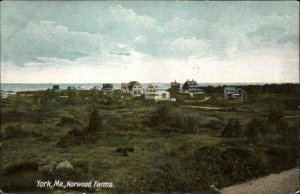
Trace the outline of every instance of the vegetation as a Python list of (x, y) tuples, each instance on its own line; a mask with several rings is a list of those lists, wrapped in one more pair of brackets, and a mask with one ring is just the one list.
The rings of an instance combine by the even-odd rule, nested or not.
[[(63, 180), (84, 181), (97, 180), (107, 182), (113, 182), (115, 188), (102, 188), (101, 191), (128, 192), (192, 192), (213, 193), (217, 191), (211, 189), (211, 185), (221, 188), (264, 175), (292, 168), (297, 166), (298, 132), (299, 110), (298, 112), (299, 85), (282, 84), (284, 85), (242, 86), (248, 93), (248, 101), (223, 99), (223, 87), (205, 87), (205, 95), (196, 95), (192, 97), (188, 95), (171, 92), (171, 96), (176, 98), (177, 102), (147, 100), (142, 97), (132, 97), (126, 94), (120, 95), (119, 91), (106, 95), (97, 90), (81, 91), (77, 90), (53, 91), (38, 91), (20, 92), (16, 95), (1, 100), (1, 147), (0, 188), (6, 192), (54, 191), (58, 189), (36, 188), (36, 180)], [(62, 160), (68, 160), (75, 168), (54, 170), (54, 166)], [(68, 188), (64, 189), (70, 191), (76, 190), (95, 193), (96, 189)]]

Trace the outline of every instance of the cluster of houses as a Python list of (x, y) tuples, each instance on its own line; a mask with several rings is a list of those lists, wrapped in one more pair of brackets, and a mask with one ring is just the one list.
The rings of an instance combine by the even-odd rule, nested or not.
[[(192, 96), (196, 94), (204, 94), (204, 90), (201, 87), (196, 81), (192, 79), (193, 80), (188, 80), (181, 86), (181, 84), (175, 81), (171, 83), (171, 87), (169, 92), (166, 87), (162, 84), (157, 84), (153, 83), (148, 85), (144, 90), (142, 84), (137, 81), (131, 81), (128, 83), (121, 83), (121, 93), (126, 94), (130, 94), (135, 97), (144, 95), (145, 99), (164, 100), (169, 100), (176, 101), (176, 99), (170, 97), (170, 91), (175, 92), (188, 94)], [(224, 98), (229, 99), (239, 99), (243, 100), (247, 99), (247, 94), (244, 90), (240, 88), (230, 87), (224, 87)], [(96, 86), (90, 89), (97, 90), (101, 90), (104, 94), (108, 94), (113, 92), (113, 83), (103, 83), (102, 87)], [(12, 95), (16, 95), (16, 92), (11, 91), (7, 91), (1, 90), (1, 98), (6, 98)], [(68, 86), (67, 90), (84, 90), (79, 86)], [(53, 85), (52, 90), (56, 91), (60, 91), (61, 89), (59, 85)]]
[[(164, 100), (169, 100), (176, 101), (176, 99), (170, 97), (170, 93), (167, 89), (163, 84), (159, 84), (153, 83), (148, 85), (146, 89), (143, 89), (142, 84), (137, 81), (131, 81), (128, 83), (121, 83), (121, 93), (126, 94), (130, 94), (134, 97), (138, 97), (144, 95), (145, 99)], [(193, 80), (188, 80), (181, 86), (181, 84), (175, 81), (171, 82), (171, 86), (170, 90), (173, 92), (184, 93), (193, 96), (196, 94), (204, 94), (204, 90), (201, 87), (196, 81), (192, 79)], [(229, 99), (243, 99), (241, 100), (247, 99), (247, 95), (245, 91), (240, 88), (230, 87), (224, 87), (224, 98)], [(112, 93), (114, 89), (112, 83), (103, 83), (102, 87), (96, 86), (90, 89), (102, 90), (104, 94), (108, 94)], [(81, 89), (80, 87), (70, 86), (66, 89), (71, 90), (76, 90)], [(59, 85), (53, 85), (53, 90), (60, 90)]]
[[(139, 82), (135, 81), (132, 81), (128, 83), (122, 83), (121, 85), (121, 89), (122, 93), (129, 93), (133, 95), (131, 96), (140, 96), (143, 94), (145, 97), (145, 99), (153, 99), (155, 100), (170, 99), (170, 92), (166, 90), (168, 89), (162, 84), (157, 84), (153, 83), (148, 85), (146, 89), (144, 90)], [(203, 94), (204, 90), (199, 86), (197, 82), (193, 80), (191, 81), (187, 80), (183, 85), (181, 90), (180, 83), (179, 83), (175, 81), (171, 83), (171, 90), (174, 92), (178, 92), (187, 93), (191, 95), (196, 94)], [(171, 97), (171, 100), (175, 101), (175, 99)]]

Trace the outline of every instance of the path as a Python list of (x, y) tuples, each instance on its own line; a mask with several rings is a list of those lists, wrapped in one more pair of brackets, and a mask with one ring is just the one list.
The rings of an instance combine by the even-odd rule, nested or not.
[(297, 190), (298, 189), (299, 191), (299, 168), (295, 168), (287, 171), (284, 171), (278, 174), (272, 174), (262, 178), (248, 182), (228, 187), (222, 189), (221, 192), (223, 194), (294, 194)]

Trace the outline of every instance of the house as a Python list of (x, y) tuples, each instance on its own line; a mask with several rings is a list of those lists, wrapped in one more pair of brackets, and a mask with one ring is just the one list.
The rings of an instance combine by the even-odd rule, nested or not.
[(153, 99), (157, 100), (168, 99), (170, 98), (170, 93), (166, 91), (166, 89), (163, 85), (159, 84), (149, 84), (147, 88), (146, 87), (145, 95), (145, 99)]
[(171, 90), (175, 92), (179, 92), (180, 90), (180, 83), (176, 82), (176, 80), (173, 82), (171, 82)]
[(6, 97), (16, 95), (16, 92), (9, 90), (11, 91), (7, 91), (1, 90), (1, 98), (8, 98)]
[(111, 83), (103, 83), (103, 88), (102, 89), (104, 94), (108, 94), (113, 92), (113, 84)]
[(7, 95), (16, 95), (17, 93), (11, 90), (10, 89), (7, 93), (9, 94)]
[(225, 87), (224, 90), (224, 96), (225, 98), (238, 99), (243, 99), (241, 100), (247, 99), (247, 93), (243, 90), (241, 88), (237, 88), (237, 89), (234, 87)]
[(58, 85), (53, 85), (53, 86), (52, 90), (56, 91), (60, 91), (60, 86)]
[(143, 93), (142, 85), (137, 81), (130, 81), (128, 84), (128, 88), (130, 94), (131, 92), (132, 96), (141, 96)]
[(67, 90), (76, 90), (78, 89), (74, 86), (69, 86), (68, 85)]
[(133, 97), (134, 96), (141, 96), (143, 93), (142, 85), (137, 81), (131, 81), (128, 83), (122, 83), (121, 85), (121, 89), (122, 93), (131, 93)]
[(122, 83), (121, 86), (121, 92), (124, 93), (129, 93), (129, 88), (128, 90), (129, 83)]
[(1, 98), (7, 98), (8, 96), (8, 92), (7, 92), (3, 90), (1, 90)]
[(204, 94), (204, 91), (198, 84), (195, 80), (188, 80), (183, 84), (182, 88), (182, 92), (185, 93), (189, 93), (190, 95), (197, 94)]
[(101, 90), (101, 87), (99, 86), (95, 86), (90, 89), (91, 90)]

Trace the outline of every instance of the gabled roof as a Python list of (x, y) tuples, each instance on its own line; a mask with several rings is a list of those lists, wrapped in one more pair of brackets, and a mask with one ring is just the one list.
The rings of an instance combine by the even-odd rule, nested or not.
[(148, 87), (149, 88), (162, 89), (166, 89), (164, 85), (160, 84), (156, 84), (152, 83), (153, 84), (149, 84)]
[(232, 86), (227, 86), (229, 87), (225, 87), (224, 90), (235, 90), (236, 88)]
[(128, 84), (128, 86), (129, 90), (133, 90), (132, 89), (135, 84), (140, 85), (142, 85), (137, 81), (130, 81)]
[(190, 80), (192, 81), (188, 80), (183, 84), (183, 88), (187, 88), (185, 87), (192, 88), (199, 88), (200, 87), (196, 81), (194, 80)]
[(111, 83), (103, 83), (103, 88), (113, 88), (113, 84)]
[(190, 80), (192, 81), (188, 80), (184, 83), (184, 85), (191, 86), (198, 86), (198, 83), (194, 80)]
[(239, 92), (237, 91), (241, 91), (241, 92), (246, 94), (246, 93), (243, 89), (239, 88), (235, 91)]
[(129, 83), (123, 83), (122, 82), (121, 87), (128, 87)]
[(176, 82), (176, 80), (173, 82), (171, 82), (171, 86), (180, 86), (180, 83)]

